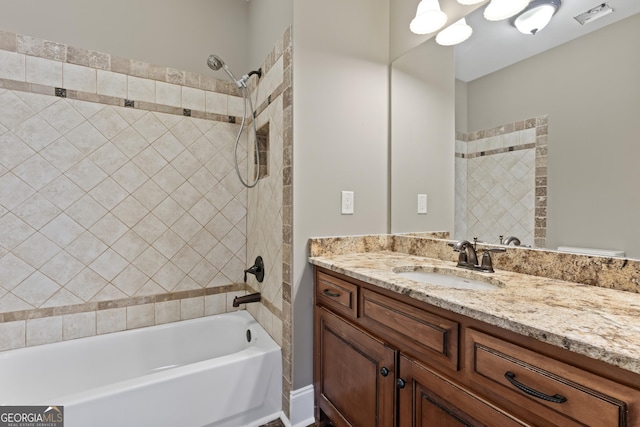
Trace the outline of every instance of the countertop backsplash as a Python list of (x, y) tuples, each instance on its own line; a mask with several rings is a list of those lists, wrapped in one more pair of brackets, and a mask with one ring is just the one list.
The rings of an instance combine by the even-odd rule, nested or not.
[[(640, 261), (635, 259), (607, 257), (575, 254), (543, 249), (512, 247), (506, 247), (506, 252), (492, 254), (494, 268), (518, 273), (631, 292), (640, 293)], [(443, 232), (393, 235), (373, 235), (330, 237), (311, 239), (309, 243), (309, 255), (313, 257), (363, 252), (391, 251), (455, 262), (458, 255), (449, 245), (452, 241), (446, 238), (449, 233)], [(478, 243), (478, 247), (496, 247), (497, 245)]]

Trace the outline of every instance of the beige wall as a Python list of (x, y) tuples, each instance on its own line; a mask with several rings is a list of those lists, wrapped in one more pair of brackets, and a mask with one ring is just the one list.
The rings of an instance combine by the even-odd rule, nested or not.
[[(391, 219), (391, 231), (399, 233), (420, 230), (453, 230), (454, 212), (454, 156), (455, 152), (454, 111), (454, 64), (453, 49), (437, 45), (434, 41), (429, 41), (417, 47), (393, 62), (391, 77), (391, 120), (391, 204), (393, 208)], [(417, 214), (417, 194), (428, 194), (428, 214)]]
[(460, 132), (467, 133), (468, 129), (468, 120), (467, 116), (468, 112), (467, 97), (467, 83), (456, 79), (455, 84), (455, 131)]
[(468, 130), (485, 129), (526, 118), (548, 114), (548, 233), (547, 246), (553, 248), (563, 245), (625, 250), (629, 256), (640, 257), (640, 229), (634, 225), (640, 215), (640, 200), (636, 197), (640, 171), (636, 164), (640, 149), (637, 140), (637, 121), (640, 116), (640, 58), (637, 54), (637, 42), (640, 38), (640, 14), (468, 84)]
[[(294, 95), (293, 129), (294, 133), (294, 302), (294, 389), (312, 383), (312, 286), (312, 270), (307, 261), (307, 241), (313, 236), (383, 233), (387, 231), (388, 72), (389, 0), (364, 0), (350, 1), (333, 0), (321, 2), (294, 2), (294, 63), (293, 67)], [(340, 215), (340, 190), (355, 191), (355, 215)]]
[[(5, 31), (28, 35), (69, 45), (172, 68), (205, 74), (211, 73), (206, 64), (206, 59), (211, 52), (220, 55), (236, 74), (243, 74), (260, 64), (261, 60), (249, 56), (249, 51), (246, 47), (249, 43), (248, 19), (251, 2), (236, 0), (134, 0), (87, 1), (81, 0), (32, 0), (20, 2), (9, 0), (0, 0), (0, 27)], [(264, 42), (273, 46), (286, 27), (286, 25)], [(265, 45), (261, 45), (262, 59), (270, 49)], [(218, 78), (227, 78), (221, 71)]]
[[(281, 39), (282, 35), (288, 27), (292, 24), (293, 15), (293, 0), (256, 0), (248, 2), (243, 2), (250, 4), (249, 11), (248, 27), (249, 35), (248, 50), (249, 54), (248, 59), (248, 69), (253, 69), (257, 67), (272, 50), (274, 45)], [(246, 45), (242, 45), (238, 44), (237, 49), (242, 50)], [(234, 3), (242, 3), (238, 1)]]

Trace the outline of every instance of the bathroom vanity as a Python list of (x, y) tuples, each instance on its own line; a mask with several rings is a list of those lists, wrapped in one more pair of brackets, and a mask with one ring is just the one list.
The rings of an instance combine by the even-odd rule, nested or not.
[(640, 330), (635, 324), (640, 315), (640, 294), (600, 288), (499, 270), (485, 279), (497, 285), (487, 290), (459, 289), (416, 282), (402, 277), (398, 272), (410, 270), (437, 271), (468, 279), (473, 273), (455, 271), (455, 262), (386, 251), (312, 257), (315, 286), (314, 324), (314, 376), (316, 420), (322, 425), (329, 422), (336, 426), (585, 426), (640, 426)]

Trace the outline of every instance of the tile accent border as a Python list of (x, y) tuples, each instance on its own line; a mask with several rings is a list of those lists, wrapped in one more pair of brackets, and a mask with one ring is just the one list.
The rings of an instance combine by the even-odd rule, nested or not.
[(80, 304), (64, 306), (33, 309), (0, 313), (0, 323), (51, 317), (55, 316), (73, 314), (127, 307), (153, 303), (158, 303), (227, 293), (232, 292), (244, 292), (251, 289), (244, 282), (216, 287), (183, 291), (169, 293), (118, 299), (98, 302), (91, 302)]
[[(115, 106), (131, 107), (143, 110), (179, 115), (184, 115), (187, 110), (191, 117), (223, 122), (234, 123), (242, 119), (239, 115), (217, 113), (215, 107), (208, 108), (208, 98), (213, 98), (216, 94), (242, 98), (233, 82), (195, 73), (151, 64), (131, 59), (121, 58), (113, 55), (4, 31), (0, 31), (0, 50), (46, 61), (48, 67), (53, 63), (59, 63), (62, 67), (57, 76), (34, 76), (25, 72), (23, 76), (16, 75), (0, 77), (0, 88), (57, 96)], [(90, 72), (95, 79), (91, 84), (68, 83), (64, 85), (62, 76), (65, 72), (80, 74)], [(170, 105), (156, 100), (156, 92), (161, 90), (170, 91), (180, 91), (181, 105)], [(153, 95), (141, 90), (136, 97), (135, 85), (140, 85), (142, 79), (151, 81), (154, 86)], [(101, 87), (100, 82), (109, 79), (118, 79), (126, 82), (127, 88), (120, 88)], [(112, 95), (113, 93), (127, 91), (127, 96), (121, 97)], [(59, 85), (51, 86), (43, 82), (57, 80)], [(250, 89), (255, 88), (256, 82), (250, 82)]]

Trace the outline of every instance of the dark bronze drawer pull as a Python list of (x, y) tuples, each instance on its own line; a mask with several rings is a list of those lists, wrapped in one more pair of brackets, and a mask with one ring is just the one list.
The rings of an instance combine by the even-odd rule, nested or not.
[(331, 292), (329, 289), (324, 289), (323, 292), (324, 295), (331, 297), (339, 297), (340, 295), (340, 293)]
[(512, 371), (507, 371), (504, 376), (510, 383), (522, 391), (530, 395), (543, 400), (555, 403), (563, 403), (567, 401), (567, 398), (561, 395), (557, 394), (553, 396), (548, 395), (538, 391), (515, 380), (515, 375)]
[(406, 381), (404, 379), (400, 378), (398, 378), (396, 382), (396, 384), (397, 388), (401, 389), (405, 388), (406, 384)]
[(383, 377), (387, 377), (389, 375), (390, 371), (387, 367), (383, 367), (380, 369), (380, 373)]

